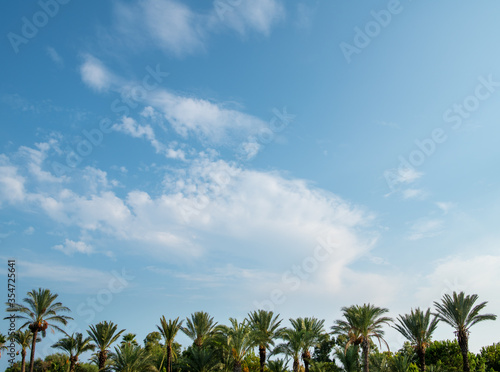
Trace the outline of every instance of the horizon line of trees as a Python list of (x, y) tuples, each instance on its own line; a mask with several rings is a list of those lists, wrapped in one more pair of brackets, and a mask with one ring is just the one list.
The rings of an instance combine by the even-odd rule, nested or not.
[[(290, 327), (283, 327), (279, 315), (263, 309), (252, 311), (242, 322), (229, 317), (229, 325), (218, 324), (208, 313), (199, 310), (184, 320), (161, 317), (156, 331), (149, 333), (144, 341), (144, 347), (139, 345), (133, 333), (126, 333), (110, 320), (90, 325), (86, 335), (79, 333), (68, 334), (61, 328), (72, 318), (66, 314), (71, 310), (56, 300), (58, 296), (46, 288), (29, 291), (22, 303), (7, 303), (7, 310), (24, 323), (8, 337), (0, 335), (0, 352), (8, 339), (21, 347), (21, 362), (6, 368), (8, 372), (25, 372), (27, 351), (30, 350), (29, 371), (80, 372), (94, 371), (139, 372), (151, 371), (172, 372), (190, 371), (195, 372), (223, 371), (244, 372), (287, 372), (291, 361), (292, 372), (358, 372), (425, 372), (485, 372), (500, 371), (500, 343), (482, 349), (479, 356), (469, 353), (468, 344), (471, 327), (479, 322), (497, 319), (495, 314), (481, 313), (488, 302), (477, 303), (477, 294), (467, 295), (463, 292), (443, 295), (440, 302), (434, 301), (435, 311), (417, 308), (394, 319), (387, 316), (389, 310), (369, 303), (341, 308), (342, 318), (334, 322), (329, 333), (325, 330), (325, 321), (312, 317), (289, 318)], [(36, 344), (45, 336), (47, 329), (62, 332), (65, 336), (51, 346), (62, 353), (52, 354), (44, 361), (35, 359)], [(384, 325), (395, 329), (408, 340), (397, 353), (379, 351), (376, 342), (389, 348), (384, 338)], [(432, 341), (432, 335), (441, 321), (453, 328), (456, 336), (456, 341)], [(175, 339), (180, 330), (194, 342), (183, 351)], [(90, 363), (79, 363), (79, 355), (93, 350)], [(284, 355), (284, 359), (269, 360), (269, 356)], [(121, 337), (123, 341), (111, 351), (112, 347)]]

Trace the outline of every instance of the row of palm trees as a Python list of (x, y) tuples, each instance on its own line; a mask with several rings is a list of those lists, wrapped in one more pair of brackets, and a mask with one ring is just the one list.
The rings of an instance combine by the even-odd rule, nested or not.
[[(219, 324), (205, 312), (194, 312), (185, 322), (179, 318), (167, 320), (163, 315), (157, 328), (165, 342), (165, 352), (159, 368), (172, 372), (173, 350), (176, 335), (181, 331), (194, 341), (190, 351), (197, 363), (210, 363), (214, 361), (210, 345), (216, 343), (224, 345), (235, 372), (241, 372), (244, 359), (255, 347), (259, 349), (260, 372), (264, 371), (265, 366), (278, 368), (281, 361), (267, 361), (267, 352), (272, 349), (271, 355), (284, 354), (293, 360), (293, 372), (299, 372), (302, 360), (305, 372), (309, 372), (311, 361), (310, 350), (321, 342), (325, 335), (324, 321), (311, 317), (290, 319), (291, 327), (281, 327), (282, 320), (271, 311), (257, 310), (250, 313), (241, 323), (231, 317), (229, 326)], [(416, 353), (420, 370), (425, 371), (425, 351), (439, 322), (444, 322), (454, 328), (462, 355), (464, 372), (470, 372), (468, 357), (468, 342), (470, 327), (479, 322), (497, 319), (495, 314), (480, 314), (488, 302), (476, 303), (478, 296), (455, 292), (451, 295), (445, 294), (440, 302), (435, 302), (435, 312), (412, 309), (409, 314), (399, 315), (396, 321), (387, 316), (388, 309), (377, 307), (371, 304), (357, 305), (342, 308), (342, 319), (335, 321), (331, 332), (345, 341), (344, 355), (338, 355), (339, 359), (354, 353), (361, 347), (364, 372), (369, 372), (371, 346), (374, 340), (385, 343), (383, 326), (392, 326), (410, 341)], [(47, 289), (40, 288), (29, 292), (22, 304), (8, 304), (7, 311), (15, 313), (15, 317), (25, 322), (9, 338), (21, 346), (22, 372), (25, 371), (26, 349), (31, 349), (29, 372), (33, 372), (36, 343), (45, 335), (47, 329), (59, 330), (67, 335), (52, 346), (67, 353), (69, 357), (69, 371), (74, 372), (80, 355), (87, 351), (95, 351), (94, 360), (101, 372), (110, 369), (117, 371), (151, 371), (150, 355), (133, 340), (134, 335), (126, 335), (120, 347), (116, 347), (114, 352), (110, 353), (111, 345), (116, 342), (125, 330), (118, 330), (116, 323), (104, 321), (89, 327), (87, 338), (80, 333), (68, 335), (58, 326), (67, 324), (72, 318), (64, 313), (71, 311), (56, 300), (58, 296)], [(188, 370), (201, 370), (195, 366), (188, 366)], [(283, 341), (275, 346), (276, 339)]]

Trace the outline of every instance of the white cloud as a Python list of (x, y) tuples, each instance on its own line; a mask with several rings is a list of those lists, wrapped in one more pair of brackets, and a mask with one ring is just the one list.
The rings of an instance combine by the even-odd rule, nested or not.
[(214, 1), (214, 13), (211, 20), (212, 24), (222, 23), (242, 34), (246, 34), (250, 31), (255, 31), (268, 36), (273, 25), (277, 23), (285, 17), (285, 9), (283, 5), (280, 1), (272, 0), (241, 0), (237, 2), (223, 1)]
[(36, 149), (25, 146), (20, 147), (16, 155), (17, 156), (23, 157), (27, 164), (27, 168), (31, 175), (33, 175), (38, 181), (45, 182), (57, 183), (65, 181), (66, 177), (57, 177), (47, 171), (43, 170), (43, 164), (47, 157), (49, 151), (58, 146), (56, 141), (58, 140), (52, 139), (47, 142), (37, 143), (35, 145)]
[(413, 240), (418, 240), (435, 236), (441, 233), (443, 230), (444, 220), (423, 218), (416, 221), (411, 227), (410, 234), (408, 239)]
[(142, 43), (154, 42), (157, 46), (164, 50), (179, 56), (196, 51), (203, 48), (203, 42), (205, 38), (204, 24), (205, 22), (203, 15), (197, 14), (184, 4), (180, 2), (171, 0), (147, 0), (133, 4), (121, 2), (117, 3), (115, 7), (115, 11), (116, 27), (119, 33), (132, 40), (137, 44)]
[(84, 61), (80, 68), (80, 72), (83, 82), (91, 88), (99, 92), (106, 91), (112, 87), (119, 83), (118, 79), (112, 72), (108, 70), (102, 62), (96, 58), (88, 54), (84, 56)]
[(455, 206), (454, 203), (448, 202), (436, 202), (436, 204), (438, 207), (443, 213), (444, 214), (446, 214)]
[(274, 25), (284, 18), (285, 11), (281, 1), (273, 0), (242, 0), (238, 2), (220, 1), (215, 1), (213, 9), (206, 13), (196, 12), (182, 2), (173, 0), (144, 0), (146, 1), (132, 3), (120, 2), (116, 3), (114, 11), (115, 19), (115, 28), (120, 37), (120, 42), (125, 37), (127, 43), (139, 47), (152, 43), (160, 49), (178, 56), (182, 56), (205, 50), (210, 33), (219, 31), (223, 26), (234, 30), (243, 35), (251, 31), (268, 35)]
[(23, 201), (25, 198), (25, 178), (18, 174), (18, 169), (10, 163), (10, 160), (4, 155), (0, 153), (0, 206), (5, 202), (13, 203)]
[(423, 199), (426, 195), (425, 191), (421, 189), (416, 189), (410, 188), (402, 191), (403, 198), (406, 199)]
[(93, 253), (93, 247), (82, 241), (74, 241), (67, 239), (66, 239), (64, 243), (64, 244), (54, 246), (53, 248), (62, 252), (67, 255), (72, 255), (76, 253), (80, 253), (87, 254)]
[(194, 135), (205, 141), (210, 143), (219, 145), (233, 142), (246, 140), (250, 135), (256, 135), (262, 132), (266, 127), (266, 123), (255, 117), (230, 108), (226, 108), (220, 104), (210, 102), (206, 100), (175, 95), (169, 92), (164, 90), (153, 95), (149, 103), (161, 111), (177, 133), (183, 136)]

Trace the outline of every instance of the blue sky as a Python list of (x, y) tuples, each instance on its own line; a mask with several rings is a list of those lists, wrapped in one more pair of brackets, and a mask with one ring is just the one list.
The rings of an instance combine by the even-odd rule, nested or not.
[[(84, 330), (92, 323), (110, 319), (142, 339), (157, 326), (160, 316), (184, 318), (196, 310), (208, 311), (222, 324), (231, 316), (241, 319), (257, 306), (275, 310), (285, 318), (311, 315), (324, 319), (329, 328), (340, 315), (340, 307), (369, 302), (389, 308), (394, 317), (415, 307), (428, 308), (445, 293), (463, 290), (489, 302), (487, 311), (500, 314), (497, 292), (500, 263), (497, 217), (500, 207), (498, 164), (500, 78), (498, 18), (500, 5), (492, 0), (479, 3), (404, 1), (343, 2), (258, 0), (180, 1), (169, 0), (89, 2), (44, 0), (28, 4), (8, 2), (1, 13), (0, 156), (0, 272), (7, 278), (7, 259), (16, 259), (18, 300), (32, 288), (47, 287), (59, 294), (61, 301), (72, 309), (71, 329)], [(478, 325), (471, 335), (471, 349), (497, 342), (498, 323)], [(404, 341), (394, 331), (387, 330), (388, 343), (397, 350)], [(435, 337), (439, 339), (453, 338), (452, 329), (441, 324)], [(41, 356), (57, 338), (55, 334), (39, 346)]]

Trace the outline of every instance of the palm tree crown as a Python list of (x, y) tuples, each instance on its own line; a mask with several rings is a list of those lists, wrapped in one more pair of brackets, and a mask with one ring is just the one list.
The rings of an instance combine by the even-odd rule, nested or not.
[(334, 334), (345, 334), (348, 338), (346, 345), (346, 350), (352, 344), (356, 346), (361, 345), (363, 352), (364, 365), (363, 367), (365, 372), (369, 372), (369, 355), (371, 338), (376, 338), (381, 343), (382, 341), (388, 346), (383, 338), (384, 332), (382, 326), (392, 321), (392, 319), (383, 315), (388, 312), (389, 309), (377, 307), (371, 304), (365, 304), (361, 306), (357, 305), (342, 308), (343, 314), (345, 320), (337, 320), (335, 325), (331, 327)]
[(477, 323), (487, 320), (495, 320), (497, 315), (491, 314), (478, 314), (483, 310), (487, 303), (486, 301), (474, 306), (478, 298), (478, 294), (466, 295), (463, 292), (457, 293), (453, 291), (453, 295), (445, 294), (442, 299), (441, 303), (434, 302), (437, 311), (436, 315), (438, 319), (448, 324), (454, 328), (461, 349), (463, 361), (463, 368), (464, 372), (470, 372), (468, 357), (468, 339), (471, 327)]
[(26, 321), (18, 328), (21, 329), (27, 326), (33, 335), (32, 340), (30, 363), (30, 372), (33, 372), (35, 355), (35, 348), (39, 331), (45, 337), (47, 329), (56, 330), (64, 332), (56, 323), (66, 325), (68, 320), (73, 320), (69, 316), (59, 314), (62, 312), (70, 312), (69, 308), (63, 306), (61, 302), (56, 302), (58, 295), (51, 293), (51, 290), (39, 288), (38, 290), (33, 290), (27, 293), (27, 297), (22, 300), (26, 305), (16, 303), (12, 304), (8, 304), (6, 311), (15, 313), (14, 318)]
[(69, 354), (70, 367), (69, 370), (70, 372), (74, 372), (77, 364), (79, 355), (87, 351), (92, 351), (95, 349), (95, 345), (90, 344), (92, 338), (88, 337), (83, 340), (83, 336), (80, 332), (64, 338), (60, 339), (59, 341), (52, 345), (52, 347), (62, 350)]
[(208, 313), (200, 311), (195, 313), (191, 315), (191, 318), (186, 318), (187, 324), (185, 327), (181, 327), (181, 329), (187, 336), (193, 340), (194, 344), (198, 347), (202, 347), (204, 343), (211, 337), (212, 337), (216, 329), (217, 323), (218, 322), (214, 322), (213, 317), (210, 317)]
[(305, 372), (309, 371), (310, 360), (311, 360), (310, 348), (316, 346), (320, 341), (322, 335), (324, 331), (324, 320), (319, 320), (313, 317), (307, 317), (305, 318), (289, 319), (294, 329), (302, 334), (302, 358), (304, 362)]
[(274, 339), (278, 337), (283, 328), (279, 328), (282, 320), (278, 320), (280, 314), (276, 315), (271, 311), (260, 310), (254, 311), (248, 314), (248, 319), (251, 331), (251, 336), (255, 344), (259, 348), (260, 368), (260, 372), (263, 372), (266, 360), (266, 351), (270, 346), (274, 346)]
[(95, 325), (90, 325), (90, 330), (87, 330), (87, 332), (98, 349), (98, 362), (99, 370), (104, 369), (106, 363), (107, 357), (108, 352), (110, 347), (120, 336), (125, 330), (124, 328), (117, 333), (117, 325), (112, 322), (103, 321)]
[(146, 350), (138, 345), (135, 345), (131, 343), (124, 343), (119, 347), (115, 347), (115, 351), (110, 356), (110, 360), (112, 360), (111, 370), (118, 372), (136, 372), (157, 371), (157, 369), (152, 365), (151, 356)]
[(432, 334), (437, 327), (439, 320), (435, 315), (431, 321), (431, 314), (429, 308), (425, 313), (419, 308), (414, 310), (412, 309), (410, 314), (401, 315), (396, 319), (399, 323), (394, 325), (393, 327), (400, 332), (403, 336), (409, 340), (415, 349), (419, 359), (420, 369), (421, 371), (425, 371), (425, 351), (431, 342)]
[[(167, 368), (167, 372), (171, 372), (172, 359), (173, 355), (172, 348), (175, 338), (179, 330), (181, 329), (183, 321), (179, 321), (178, 317), (173, 320), (166, 320), (165, 316), (160, 317), (160, 325), (157, 325), (157, 327), (163, 337), (165, 341), (167, 358), (167, 363), (166, 361)], [(160, 368), (161, 371), (161, 365)]]

